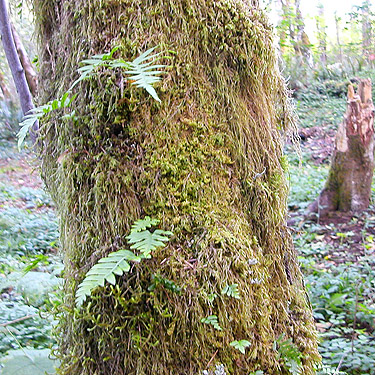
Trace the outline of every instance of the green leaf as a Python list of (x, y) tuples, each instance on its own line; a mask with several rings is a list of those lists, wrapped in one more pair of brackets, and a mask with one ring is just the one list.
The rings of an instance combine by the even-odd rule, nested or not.
[(297, 375), (301, 374), (302, 368), (302, 363), (301, 359), (302, 355), (295, 344), (292, 341), (292, 339), (285, 339), (285, 334), (281, 334), (274, 342), (273, 346), (273, 350), (278, 351), (278, 358), (281, 358), (291, 374), (293, 375)]
[(238, 341), (233, 341), (230, 343), (230, 347), (231, 346), (238, 350), (242, 353), (245, 354), (245, 349), (251, 345), (251, 343), (249, 341), (245, 340), (240, 340)]
[(163, 72), (159, 70), (165, 66), (153, 64), (148, 60), (154, 60), (161, 54), (152, 54), (155, 48), (152, 48), (143, 53), (132, 62), (128, 62), (121, 59), (113, 59), (113, 54), (117, 51), (119, 47), (114, 47), (110, 53), (105, 54), (95, 55), (87, 59), (81, 61), (82, 66), (77, 69), (80, 76), (71, 86), (68, 91), (70, 91), (81, 81), (91, 78), (94, 74), (96, 68), (101, 67), (105, 67), (113, 69), (117, 68), (126, 69), (125, 73), (131, 77), (127, 80), (138, 87), (144, 88), (154, 99), (160, 102), (160, 100), (155, 90), (151, 85), (161, 80), (160, 77), (155, 77)]
[(32, 270), (38, 267), (41, 262), (44, 264), (48, 264), (49, 257), (43, 254), (39, 254), (38, 256), (37, 254), (23, 270), (24, 275), (31, 271)]
[(156, 219), (152, 219), (148, 216), (147, 215), (144, 219), (140, 219), (134, 222), (134, 223), (131, 228), (132, 233), (133, 232), (137, 232), (142, 231), (153, 226), (157, 225), (159, 222), (160, 221)]
[(9, 350), (7, 356), (3, 357), (0, 363), (2, 367), (1, 374), (4, 375), (41, 375), (55, 373), (55, 366), (58, 367), (58, 362), (49, 358), (51, 353), (49, 349), (19, 349), (17, 350)]
[(161, 276), (160, 275), (154, 274), (152, 277), (152, 282), (147, 290), (151, 291), (155, 290), (155, 288), (159, 285), (161, 285), (172, 292), (177, 294), (181, 294), (181, 288), (172, 281)]
[(56, 99), (51, 102), (52, 110), (55, 110), (59, 108), (59, 101), (60, 100)]
[(172, 233), (161, 230), (156, 230), (152, 233), (147, 230), (139, 232), (132, 232), (126, 237), (131, 245), (132, 243), (131, 249), (136, 249), (140, 251), (145, 257), (149, 257), (150, 253), (154, 250), (159, 247), (165, 246), (165, 242), (169, 241), (168, 235), (172, 235)]
[(226, 285), (223, 289), (221, 293), (222, 295), (226, 295), (230, 297), (237, 298), (235, 299), (240, 299), (240, 295), (238, 289), (238, 284), (233, 284), (231, 285)]
[(209, 316), (201, 319), (201, 322), (207, 324), (211, 325), (217, 330), (222, 331), (222, 329), (219, 324), (218, 321), (218, 317), (215, 315), (211, 315)]
[(166, 67), (163, 65), (154, 65), (150, 62), (145, 62), (148, 60), (155, 60), (160, 54), (152, 54), (155, 48), (151, 48), (142, 54), (132, 62), (130, 64), (130, 69), (125, 72), (127, 74), (131, 76), (130, 82), (138, 87), (144, 88), (156, 101), (161, 101), (152, 85), (157, 82), (161, 80), (161, 78), (156, 76), (164, 73), (158, 69)]
[(27, 115), (23, 117), (22, 121), (20, 124), (21, 128), (17, 135), (18, 139), (18, 149), (20, 150), (23, 144), (26, 137), (30, 131), (36, 121), (38, 121), (45, 115), (49, 113), (54, 110), (66, 107), (68, 107), (76, 97), (78, 95), (74, 95), (69, 99), (69, 91), (63, 95), (61, 99), (56, 99), (47, 103), (47, 104), (37, 107), (29, 111)]
[(76, 303), (79, 308), (82, 304), (95, 288), (99, 286), (104, 286), (106, 280), (107, 281), (115, 286), (116, 282), (115, 275), (121, 275), (125, 272), (129, 272), (130, 268), (128, 261), (138, 262), (142, 259), (130, 251), (126, 250), (119, 250), (119, 251), (111, 253), (106, 257), (99, 260), (97, 264), (92, 267), (87, 273), (85, 279), (80, 284), (76, 293)]

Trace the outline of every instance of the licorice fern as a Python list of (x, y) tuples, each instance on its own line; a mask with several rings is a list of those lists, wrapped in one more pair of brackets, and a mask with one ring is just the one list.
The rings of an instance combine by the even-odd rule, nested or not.
[(147, 258), (151, 258), (151, 252), (160, 247), (165, 246), (165, 244), (173, 233), (169, 231), (165, 231), (157, 229), (151, 233), (148, 229), (158, 224), (158, 220), (152, 219), (147, 216), (144, 219), (136, 221), (132, 226), (130, 234), (126, 237), (129, 243), (134, 245), (130, 247), (139, 251), (139, 256), (128, 250), (122, 249), (115, 252), (111, 253), (106, 257), (99, 260), (87, 273), (84, 279), (78, 287), (76, 294), (76, 303), (77, 307), (81, 307), (86, 298), (91, 295), (92, 291), (99, 286), (103, 287), (106, 281), (116, 286), (116, 276), (120, 276), (124, 273), (129, 272), (131, 268), (129, 262), (139, 262), (143, 259)]
[(291, 375), (302, 375), (302, 355), (298, 348), (292, 341), (292, 339), (285, 339), (285, 334), (281, 334), (274, 342), (273, 346), (273, 350), (277, 352), (277, 356), (284, 364)]
[(20, 125), (21, 128), (17, 135), (18, 139), (18, 148), (20, 149), (27, 135), (35, 122), (40, 120), (44, 116), (54, 110), (69, 107), (75, 98), (76, 98), (77, 94), (70, 96), (68, 95), (72, 94), (68, 90), (60, 99), (56, 99), (47, 103), (47, 104), (34, 108), (28, 112), (27, 116), (24, 116)]
[(96, 74), (99, 67), (114, 69), (118, 68), (124, 70), (125, 78), (126, 81), (138, 87), (144, 88), (154, 99), (160, 102), (160, 99), (152, 85), (161, 79), (158, 75), (164, 73), (160, 69), (166, 67), (163, 65), (153, 64), (161, 54), (153, 54), (154, 48), (149, 49), (130, 63), (122, 59), (114, 59), (113, 56), (119, 47), (114, 47), (109, 53), (96, 55), (81, 61), (82, 66), (77, 69), (79, 77), (62, 97), (63, 98), (51, 101), (44, 105), (34, 108), (25, 115), (20, 124), (21, 129), (17, 135), (18, 139), (18, 147), (20, 149), (27, 135), (35, 122), (40, 120), (43, 116), (54, 110), (70, 106), (77, 94), (70, 97), (72, 91), (75, 86), (82, 81), (92, 78)]

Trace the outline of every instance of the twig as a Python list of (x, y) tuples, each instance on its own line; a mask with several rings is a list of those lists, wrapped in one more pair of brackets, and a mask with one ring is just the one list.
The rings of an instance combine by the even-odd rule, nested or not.
[(216, 355), (218, 352), (218, 350), (216, 350), (216, 351), (208, 363), (206, 368), (209, 368)]
[(34, 315), (28, 315), (11, 321), (4, 323), (0, 324), (0, 327), (5, 327), (9, 325), (17, 323), (31, 318), (38, 316), (37, 314), (32, 314)]

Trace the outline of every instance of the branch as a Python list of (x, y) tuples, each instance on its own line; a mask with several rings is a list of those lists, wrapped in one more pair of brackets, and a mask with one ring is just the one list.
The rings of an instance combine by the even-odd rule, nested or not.
[[(24, 116), (31, 110), (35, 107), (34, 106), (31, 93), (26, 80), (25, 73), (19, 58), (13, 37), (5, 0), (0, 0), (0, 33), (2, 40), (4, 49), (13, 78), (19, 97), (22, 110)], [(30, 131), (30, 137), (34, 145), (36, 142), (38, 128), (38, 124), (36, 121)]]
[(0, 327), (6, 327), (6, 326), (14, 324), (28, 319), (33, 318), (39, 315), (35, 314), (31, 314), (33, 315), (28, 315), (11, 321), (4, 323), (0, 324)]
[(24, 69), (27, 82), (32, 95), (35, 97), (37, 92), (37, 75), (33, 67), (28, 55), (20, 38), (13, 24), (11, 22), (11, 29), (17, 52), (19, 56), (21, 64)]

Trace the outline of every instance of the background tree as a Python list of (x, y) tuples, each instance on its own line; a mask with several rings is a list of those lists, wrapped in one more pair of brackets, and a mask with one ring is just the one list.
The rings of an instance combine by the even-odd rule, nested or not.
[[(292, 339), (302, 356), (302, 374), (314, 374), (313, 366), (317, 358), (315, 330), (290, 235), (285, 222), (287, 186), (284, 176), (286, 164), (282, 150), (282, 136), (295, 124), (285, 84), (278, 71), (273, 46), (272, 29), (255, 1), (223, 0), (116, 1), (108, 0), (79, 1), (33, 0), (40, 43), (40, 95), (43, 102), (62, 95), (77, 77), (76, 70), (80, 60), (94, 54), (106, 52), (119, 45), (118, 56), (130, 60), (149, 47), (158, 46), (170, 69), (159, 88), (160, 104), (139, 90), (124, 84), (121, 72), (102, 69), (93, 79), (80, 83), (74, 119), (55, 117), (42, 125), (42, 174), (57, 205), (61, 220), (61, 240), (65, 258), (65, 298), (61, 311), (58, 333), (62, 374), (196, 374), (222, 363), (229, 373), (244, 374), (259, 369), (270, 375), (288, 372), (288, 360), (273, 350), (273, 343), (282, 333)], [(176, 233), (173, 242), (144, 264), (133, 267), (131, 274), (118, 280), (119, 286), (98, 289), (80, 311), (74, 303), (77, 286), (91, 266), (109, 252), (126, 246), (125, 238), (133, 221), (145, 215), (160, 219), (162, 227)], [(150, 292), (153, 274), (168, 280), (181, 288), (181, 296), (160, 285)], [(228, 344), (243, 339), (251, 343), (245, 355)], [(223, 287), (238, 285), (239, 300), (222, 294)], [(201, 322), (204, 317), (216, 315), (222, 331)]]
[(279, 5), (281, 9), (280, 20), (276, 28), (277, 28), (279, 38), (280, 52), (287, 74), (291, 76), (291, 88), (297, 90), (304, 86), (305, 83), (313, 62), (310, 42), (305, 30), (305, 25), (300, 6), (300, 0), (279, 0)]
[(323, 66), (326, 66), (327, 60), (327, 27), (324, 15), (324, 7), (322, 3), (319, 3), (317, 7), (318, 9), (318, 14), (316, 17), (317, 38), (318, 40), (319, 46), (320, 60)]
[[(374, 35), (371, 19), (374, 15), (370, 9), (370, 1), (364, 1), (361, 8), (362, 16), (362, 44), (363, 54), (368, 58), (375, 53), (375, 49), (373, 44), (374, 40)], [(373, 60), (368, 60), (372, 63), (373, 63)]]
[(372, 181), (374, 165), (374, 118), (375, 108), (372, 100), (371, 79), (361, 80), (359, 85), (358, 94), (355, 94), (352, 84), (348, 88), (348, 102), (346, 111), (343, 122), (339, 126), (336, 136), (335, 147), (332, 159), (329, 175), (325, 186), (317, 200), (310, 206), (310, 210), (316, 212), (321, 216), (325, 216), (334, 210), (359, 212), (368, 208), (370, 202)]

